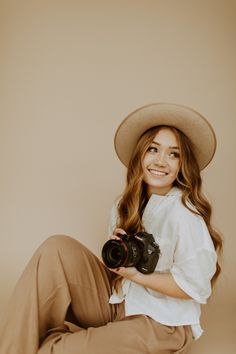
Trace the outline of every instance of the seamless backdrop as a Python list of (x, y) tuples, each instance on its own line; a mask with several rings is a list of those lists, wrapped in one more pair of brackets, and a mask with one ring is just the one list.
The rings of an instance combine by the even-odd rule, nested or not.
[(28, 1), (0, 0), (0, 183), (0, 315), (3, 310), (17, 280), (36, 247), (51, 234), (61, 233), (70, 234), (84, 243), (98, 255), (107, 237), (107, 226), (111, 204), (124, 186), (125, 170), (114, 154), (113, 135), (121, 119), (132, 110), (141, 105), (157, 101), (178, 103), (190, 106), (207, 116), (214, 127), (218, 138), (216, 157), (209, 167), (203, 172), (205, 192), (214, 206), (213, 220), (215, 226), (224, 234), (225, 250), (222, 261), (223, 269), (221, 278), (208, 305), (203, 311), (203, 325), (205, 333), (192, 349), (191, 353), (212, 354), (233, 354), (235, 349), (236, 281), (235, 273), (235, 187), (236, 65), (236, 0), (142, 0), (97, 1), (85, 0), (55, 0)]

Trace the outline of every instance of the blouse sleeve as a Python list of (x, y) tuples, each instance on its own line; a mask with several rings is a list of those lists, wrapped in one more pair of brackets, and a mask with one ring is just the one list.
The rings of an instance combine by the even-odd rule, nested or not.
[(170, 271), (179, 287), (191, 297), (198, 302), (204, 304), (211, 293), (211, 280), (216, 270), (216, 264), (217, 258), (213, 243), (205, 223), (203, 219), (199, 216), (189, 212), (188, 217), (178, 218), (178, 231), (177, 229), (178, 237), (174, 257), (173, 265)]

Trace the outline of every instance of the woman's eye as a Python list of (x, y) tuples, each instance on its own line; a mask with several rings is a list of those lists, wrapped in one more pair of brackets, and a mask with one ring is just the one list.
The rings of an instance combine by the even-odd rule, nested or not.
[(170, 157), (175, 158), (179, 158), (179, 153), (177, 152), (171, 152), (170, 155)]
[(157, 152), (158, 150), (156, 147), (150, 146), (148, 149), (149, 152)]

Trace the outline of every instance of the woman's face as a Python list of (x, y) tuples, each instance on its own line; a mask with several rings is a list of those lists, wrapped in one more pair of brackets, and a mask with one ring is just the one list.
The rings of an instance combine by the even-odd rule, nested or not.
[(145, 155), (143, 160), (142, 165), (144, 176), (143, 178), (148, 186), (148, 191), (149, 195), (154, 194), (165, 195), (172, 187), (174, 182), (177, 177), (180, 165), (180, 152), (179, 145), (177, 139), (175, 135), (170, 129), (166, 128), (162, 128), (158, 132), (154, 138)]

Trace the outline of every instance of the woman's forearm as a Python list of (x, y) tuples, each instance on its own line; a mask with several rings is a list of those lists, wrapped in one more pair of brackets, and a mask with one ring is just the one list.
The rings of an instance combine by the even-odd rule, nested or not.
[(178, 286), (173, 277), (170, 273), (160, 273), (156, 272), (149, 274), (143, 274), (139, 272), (138, 271), (132, 280), (137, 283), (144, 286), (145, 287), (159, 292), (166, 295), (182, 299), (191, 299), (191, 297), (187, 294)]
[(133, 281), (145, 287), (153, 290), (163, 294), (169, 296), (182, 299), (191, 299), (191, 297), (180, 288), (175, 281), (171, 273), (162, 273), (156, 272), (149, 274), (144, 274), (140, 272), (134, 267), (121, 267), (117, 269), (109, 269), (123, 277)]

